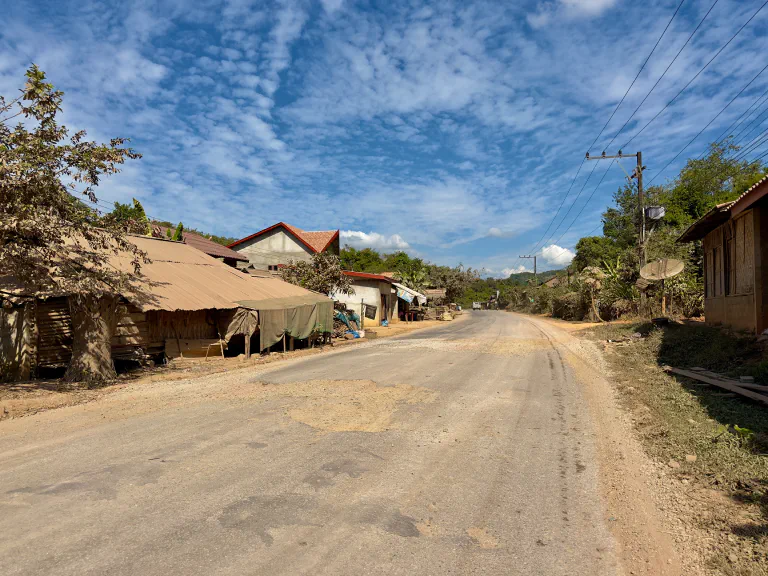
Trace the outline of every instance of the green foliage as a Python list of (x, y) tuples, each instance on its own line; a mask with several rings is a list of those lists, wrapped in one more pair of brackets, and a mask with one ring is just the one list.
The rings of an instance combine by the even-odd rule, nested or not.
[(325, 252), (313, 254), (310, 262), (302, 261), (293, 262), (281, 269), (281, 277), (286, 281), (323, 294), (353, 294), (354, 290), (351, 286), (351, 279), (345, 275), (338, 256)]
[[(185, 228), (184, 230), (188, 232), (197, 234), (224, 246), (228, 246), (240, 238), (214, 235), (194, 228)], [(169, 221), (158, 221), (156, 220), (152, 223), (166, 228), (166, 235), (170, 240), (173, 236), (174, 225)]]
[(183, 236), (184, 228), (182, 222), (179, 222), (171, 238), (172, 240), (177, 241), (183, 241)]
[(133, 198), (131, 204), (122, 204), (115, 201), (113, 211), (104, 217), (104, 222), (114, 222), (124, 227), (126, 232), (143, 235), (151, 235), (151, 226), (143, 207), (137, 199)]
[(412, 257), (401, 251), (389, 254), (381, 254), (370, 248), (359, 250), (345, 245), (341, 251), (340, 258), (342, 268), (348, 270), (373, 273), (394, 272), (398, 281), (415, 290), (419, 291), (428, 288), (445, 288), (447, 301), (452, 302), (460, 301), (472, 282), (478, 278), (477, 272), (460, 264), (456, 267), (440, 266), (425, 262), (421, 259)]
[(700, 160), (690, 159), (677, 177), (664, 188), (660, 195), (660, 202), (668, 211), (664, 221), (670, 226), (681, 229), (700, 218), (716, 205), (734, 199), (766, 174), (766, 170), (760, 161), (750, 163), (745, 160), (736, 160), (732, 155), (740, 149), (729, 140), (712, 144), (708, 155)]
[(370, 248), (359, 250), (345, 245), (340, 254), (341, 262), (342, 267), (346, 270), (361, 272), (378, 273), (387, 271), (385, 263), (386, 254), (384, 258), (376, 251)]
[[(646, 206), (659, 205), (666, 208), (666, 216), (659, 223), (646, 221), (646, 257), (648, 262), (663, 258), (680, 259), (684, 265), (684, 272), (665, 283), (666, 291), (677, 305), (675, 312), (681, 312), (687, 317), (699, 315), (703, 312), (703, 274), (701, 243), (679, 244), (677, 240), (683, 231), (717, 204), (733, 199), (761, 178), (767, 172), (762, 163), (734, 159), (734, 153), (739, 149), (729, 141), (712, 145), (707, 156), (700, 160), (690, 159), (677, 177), (662, 185), (649, 187), (646, 191)], [(638, 232), (640, 223), (636, 189), (627, 183), (614, 194), (614, 204), (603, 213), (603, 236), (581, 238), (577, 244), (573, 267), (579, 271), (589, 267), (604, 266), (604, 262), (620, 261), (620, 269), (608, 275), (597, 297), (600, 310), (614, 317), (634, 309), (632, 303), (638, 295), (634, 285), (639, 276)], [(651, 313), (660, 312), (663, 291), (658, 283), (649, 289)]]
[[(131, 280), (130, 276), (106, 265), (110, 250), (131, 253), (134, 271), (138, 272), (145, 255), (129, 241), (122, 223), (103, 219), (79, 199), (83, 197), (96, 203), (96, 189), (103, 177), (117, 173), (126, 159), (137, 159), (141, 156), (125, 145), (127, 139), (113, 138), (108, 145), (85, 140), (84, 130), (70, 135), (67, 128), (58, 124), (57, 115), (61, 109), (63, 94), (45, 80), (45, 74), (34, 64), (26, 73), (26, 83), (19, 97), (9, 102), (0, 96), (0, 275), (14, 276), (31, 292), (42, 290), (57, 290), (67, 293), (117, 292)], [(12, 127), (11, 120), (17, 117), (22, 120)], [(79, 246), (72, 245), (72, 238), (78, 238)]]
[(589, 266), (600, 266), (602, 262), (606, 260), (613, 261), (621, 255), (622, 250), (617, 243), (613, 239), (606, 236), (582, 237), (576, 244), (576, 253), (572, 265), (575, 271), (578, 272)]

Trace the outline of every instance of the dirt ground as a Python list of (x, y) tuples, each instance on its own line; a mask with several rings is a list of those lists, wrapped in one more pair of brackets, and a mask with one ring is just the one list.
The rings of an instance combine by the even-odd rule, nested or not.
[[(7, 383), (0, 383), (0, 421), (31, 415), (42, 411), (87, 403), (118, 391), (129, 385), (186, 380), (234, 370), (247, 369), (295, 358), (330, 352), (338, 348), (367, 342), (369, 338), (335, 341), (332, 347), (305, 349), (259, 356), (255, 355), (247, 360), (238, 357), (224, 358), (217, 356), (206, 359), (196, 358), (180, 358), (170, 361), (168, 365), (136, 370), (124, 373), (111, 385), (98, 389), (83, 389), (65, 386), (60, 380), (54, 379)], [(374, 327), (365, 331), (376, 333), (371, 339), (393, 337), (419, 330), (445, 325), (445, 321), (432, 320), (417, 322), (399, 322), (386, 327)], [(454, 322), (466, 319), (467, 315), (458, 315)]]
[[(642, 341), (611, 343), (595, 336), (609, 334), (613, 328), (603, 325), (567, 322), (548, 318), (540, 318), (546, 323), (570, 331), (583, 350), (595, 350), (593, 366), (603, 373), (622, 412), (610, 425), (623, 427), (633, 440), (630, 444), (646, 454), (638, 458), (622, 458), (615, 446), (605, 446), (606, 452), (617, 451), (607, 459), (616, 463), (605, 467), (608, 473), (615, 467), (622, 468), (629, 461), (646, 460), (637, 476), (645, 478), (643, 489), (662, 517), (661, 530), (679, 551), (685, 574), (729, 576), (765, 576), (768, 572), (768, 534), (761, 499), (768, 477), (762, 472), (765, 456), (746, 453), (730, 439), (723, 439), (720, 422), (714, 418), (703, 391), (695, 385), (687, 389), (678, 381), (665, 374), (656, 363), (651, 349)], [(713, 402), (722, 407), (724, 400), (739, 405), (729, 413), (732, 419), (755, 407), (739, 399), (715, 398)], [(632, 331), (631, 322), (622, 322), (615, 332)], [(608, 501), (625, 498), (622, 493), (608, 493)], [(599, 326), (597, 333), (590, 329)]]

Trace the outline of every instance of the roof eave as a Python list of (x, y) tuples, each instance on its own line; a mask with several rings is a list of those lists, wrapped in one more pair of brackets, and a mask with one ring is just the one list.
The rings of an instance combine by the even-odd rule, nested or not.
[(702, 239), (709, 233), (727, 221), (731, 216), (731, 208), (734, 203), (726, 203), (717, 206), (711, 210), (701, 218), (689, 226), (677, 240), (678, 243), (686, 243)]

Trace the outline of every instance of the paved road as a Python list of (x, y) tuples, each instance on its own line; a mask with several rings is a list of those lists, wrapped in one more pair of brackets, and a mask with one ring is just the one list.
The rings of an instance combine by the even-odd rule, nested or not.
[(0, 554), (3, 574), (119, 575), (260, 574), (438, 574), (602, 575), (617, 573), (614, 548), (596, 488), (597, 472), (589, 418), (574, 375), (546, 334), (524, 317), (498, 312), (475, 312), (468, 319), (439, 328), (275, 366), (262, 373), (242, 371), (220, 382), (266, 396), (218, 397), (207, 402), (179, 403), (147, 414), (93, 426), (79, 433), (28, 446), (16, 438), (14, 447), (0, 441)]

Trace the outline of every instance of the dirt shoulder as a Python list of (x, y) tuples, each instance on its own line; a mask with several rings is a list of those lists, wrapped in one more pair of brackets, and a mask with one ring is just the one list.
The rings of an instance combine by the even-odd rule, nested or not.
[[(139, 387), (154, 383), (169, 383), (200, 378), (232, 371), (254, 369), (274, 363), (293, 360), (313, 355), (334, 352), (370, 341), (375, 338), (336, 341), (333, 346), (262, 355), (254, 355), (250, 359), (213, 357), (208, 359), (192, 358), (181, 358), (171, 361), (168, 365), (138, 370), (122, 374), (114, 384), (98, 389), (83, 389), (65, 386), (60, 380), (38, 380), (22, 382), (0, 383), (0, 422), (31, 415), (45, 411), (88, 403), (122, 391), (129, 387)], [(412, 332), (446, 325), (444, 321), (433, 320), (418, 322), (400, 322), (387, 327), (376, 327), (366, 330), (367, 334), (374, 331), (376, 339), (400, 336)], [(459, 322), (468, 317), (464, 314), (457, 317), (453, 322)]]
[[(723, 371), (753, 353), (744, 340), (699, 326), (653, 329), (634, 321), (569, 331), (571, 349), (579, 349), (605, 377), (588, 382), (584, 389), (594, 394), (603, 386), (603, 397), (593, 398), (598, 409), (597, 420), (609, 425), (599, 433), (615, 440), (603, 442), (606, 473), (609, 479), (607, 501), (622, 506), (614, 491), (627, 481), (615, 477), (614, 470), (633, 473), (630, 461), (634, 460), (637, 474), (642, 474), (644, 487), (639, 487), (656, 510), (662, 535), (675, 544), (685, 574), (740, 576), (765, 576), (768, 572), (768, 450), (764, 443), (768, 432), (768, 411), (761, 405), (685, 379), (668, 376), (660, 366), (666, 363), (696, 365)], [(565, 322), (540, 318), (540, 324), (561, 328)], [(734, 431), (733, 424), (749, 431), (743, 435)], [(623, 430), (624, 439), (616, 438), (617, 431)], [(627, 456), (637, 449), (641, 454)]]

